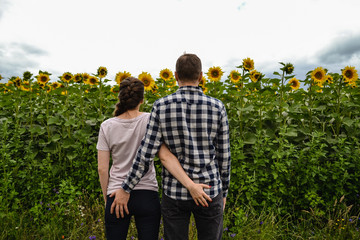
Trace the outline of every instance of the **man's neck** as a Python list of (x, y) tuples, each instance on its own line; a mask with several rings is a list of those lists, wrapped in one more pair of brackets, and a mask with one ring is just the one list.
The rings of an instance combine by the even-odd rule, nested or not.
[(198, 85), (199, 84), (193, 83), (183, 83), (185, 84), (179, 83), (179, 87), (189, 86), (193, 86), (197, 87)]

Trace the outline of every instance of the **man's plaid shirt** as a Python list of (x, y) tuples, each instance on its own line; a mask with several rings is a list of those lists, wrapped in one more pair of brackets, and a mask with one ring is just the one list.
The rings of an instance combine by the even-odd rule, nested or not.
[[(158, 100), (154, 103), (145, 135), (138, 150), (134, 163), (127, 177), (122, 186), (125, 191), (130, 192), (138, 182), (143, 175), (147, 172), (150, 164), (159, 150), (163, 142), (178, 159), (183, 168), (189, 177), (196, 183), (203, 183), (211, 186), (211, 189), (204, 190), (212, 199), (222, 191), (224, 198), (227, 194), (230, 180), (230, 154), (229, 129), (226, 110), (223, 104), (220, 100), (207, 96), (203, 93), (200, 87), (190, 86), (182, 86), (174, 93)], [(187, 189), (163, 167), (162, 174), (163, 192), (170, 198), (178, 200), (191, 200), (192, 198)]]

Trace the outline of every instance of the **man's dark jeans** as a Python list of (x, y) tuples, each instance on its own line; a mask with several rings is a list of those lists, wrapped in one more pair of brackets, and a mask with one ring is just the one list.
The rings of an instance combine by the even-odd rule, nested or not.
[(208, 202), (209, 207), (196, 206), (195, 202), (191, 200), (184, 201), (172, 199), (163, 194), (161, 205), (164, 227), (164, 234), (165, 240), (187, 240), (189, 233), (189, 225), (191, 212), (194, 216), (199, 240), (221, 240), (223, 229), (223, 200), (222, 193), (214, 198), (212, 202)]

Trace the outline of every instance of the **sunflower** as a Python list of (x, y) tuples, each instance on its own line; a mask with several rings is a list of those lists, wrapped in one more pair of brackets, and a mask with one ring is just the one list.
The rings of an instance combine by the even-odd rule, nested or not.
[[(283, 68), (280, 69), (283, 71), (288, 75), (292, 73), (294, 71), (294, 67), (293, 64), (289, 63), (286, 64), (285, 63)], [(283, 64), (282, 62), (281, 64)]]
[(28, 81), (23, 81), (21, 85), (21, 89), (24, 91), (30, 91), (30, 82)]
[(324, 82), (326, 82), (328, 84), (332, 84), (333, 82), (333, 77), (330, 75), (326, 75), (325, 78)]
[(252, 59), (248, 58), (244, 59), (243, 60), (243, 69), (247, 70), (245, 71), (250, 71), (254, 69), (254, 61)]
[(177, 84), (176, 80), (174, 78), (170, 79), (168, 82), (167, 80), (167, 85), (165, 85), (169, 88), (172, 88), (176, 86)]
[(42, 89), (44, 89), (46, 85), (45, 83), (38, 82), (39, 87)]
[(8, 87), (14, 84), (13, 81), (9, 80), (8, 81), (5, 85), (7, 87)]
[(357, 83), (355, 82), (351, 82), (347, 84), (349, 85), (349, 86), (353, 88), (357, 87)]
[(140, 80), (144, 83), (144, 87), (146, 91), (151, 91), (153, 88), (155, 84), (155, 81), (154, 80), (149, 73), (145, 72), (143, 72), (138, 76), (139, 80)]
[(48, 74), (40, 73), (37, 77), (37, 82), (38, 82), (40, 86), (45, 85), (50, 79)]
[(261, 73), (256, 70), (252, 70), (250, 73), (250, 78), (254, 83), (260, 80), (262, 75), (261, 74)]
[(205, 87), (206, 83), (206, 79), (203, 75), (202, 78), (199, 83), (199, 86), (203, 88)]
[(77, 83), (81, 83), (83, 80), (83, 75), (84, 74), (78, 73), (74, 75), (74, 81)]
[(209, 69), (207, 73), (206, 73), (208, 77), (211, 81), (215, 81), (216, 82), (220, 80), (224, 72), (222, 71), (220, 67), (213, 67), (209, 68)]
[(173, 74), (172, 71), (166, 68), (160, 71), (160, 76), (159, 74), (160, 78), (161, 78), (166, 81), (168, 81), (172, 79), (173, 78)]
[(28, 71), (27, 71), (23, 73), (23, 79), (26, 80), (30, 80), (33, 74), (32, 74)]
[(236, 91), (240, 91), (240, 89), (242, 89), (244, 85), (243, 82), (238, 83), (240, 84), (235, 85), (235, 88), (238, 90)]
[(154, 94), (158, 92), (158, 86), (156, 85), (154, 85), (151, 90), (152, 93)]
[(109, 90), (113, 93), (118, 94), (120, 89), (119, 86), (120, 85), (116, 85), (114, 86)]
[(83, 79), (83, 83), (88, 84), (89, 84), (88, 81), (88, 80), (90, 77), (91, 76), (87, 73), (83, 73), (82, 75)]
[(131, 73), (125, 71), (123, 72), (119, 72), (116, 74), (115, 81), (119, 84), (125, 79), (128, 77), (131, 77)]
[(0, 75), (0, 80), (4, 79), (3, 78), (1, 74)]
[(61, 80), (68, 83), (73, 79), (73, 75), (69, 72), (67, 72), (63, 73), (63, 75), (61, 76)]
[(202, 90), (205, 95), (208, 91), (208, 88), (206, 87), (202, 87)]
[(18, 88), (20, 88), (22, 81), (20, 77), (16, 77), (13, 81), (14, 85)]
[(238, 83), (241, 78), (241, 77), (240, 73), (236, 70), (232, 70), (230, 73), (230, 77), (229, 75), (231, 82), (233, 82), (234, 84)]
[(325, 80), (326, 73), (324, 69), (321, 67), (319, 67), (315, 69), (311, 72), (311, 77), (316, 83), (320, 83), (322, 84)]
[(59, 82), (53, 82), (51, 85), (52, 88), (55, 89), (59, 88), (61, 85)]
[(351, 82), (352, 83), (356, 82), (358, 78), (358, 74), (356, 69), (354, 68), (356, 67), (349, 66), (345, 67), (342, 71), (342, 76), (344, 77), (345, 81), (346, 82), (348, 82), (351, 86)]
[(88, 84), (93, 85), (97, 85), (99, 82), (98, 78), (94, 76), (90, 76), (88, 80)]
[(103, 78), (106, 77), (107, 73), (107, 68), (105, 67), (100, 66), (97, 71), (98, 76), (99, 78)]
[(300, 85), (300, 84), (299, 80), (295, 78), (291, 78), (289, 81), (290, 87), (294, 90), (295, 90), (299, 89)]

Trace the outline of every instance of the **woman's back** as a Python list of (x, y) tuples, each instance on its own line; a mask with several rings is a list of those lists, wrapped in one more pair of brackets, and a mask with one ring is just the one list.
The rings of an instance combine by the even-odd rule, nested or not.
[[(109, 185), (108, 183), (107, 194), (110, 194), (121, 187), (122, 182), (126, 177), (131, 167), (138, 148), (145, 133), (150, 114), (148, 113), (143, 113), (135, 118), (127, 119), (122, 119), (118, 117), (114, 117), (107, 120), (102, 123), (100, 129), (98, 142), (97, 146), (98, 150), (110, 151), (112, 158), (112, 166), (110, 170)], [(152, 165), (149, 170), (144, 176), (135, 188), (136, 189), (150, 190), (157, 191), (158, 189), (154, 166)]]

